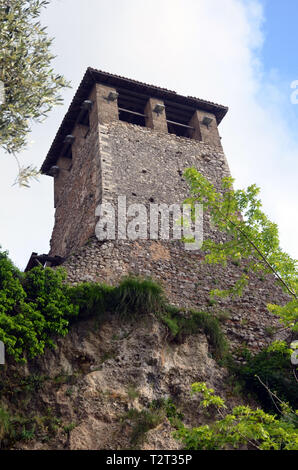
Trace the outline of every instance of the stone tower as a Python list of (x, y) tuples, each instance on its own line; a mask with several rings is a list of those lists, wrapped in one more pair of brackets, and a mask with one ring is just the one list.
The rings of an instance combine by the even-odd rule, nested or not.
[(170, 91), (94, 70), (88, 69), (83, 79), (50, 149), (41, 171), (54, 177), (54, 204), (56, 209), (54, 230), (51, 242), (51, 255), (59, 255), (65, 257), (85, 243), (95, 232), (95, 209), (100, 202), (112, 201), (119, 195), (125, 195), (128, 203), (146, 203), (153, 200), (159, 203), (181, 203), (188, 194), (182, 176), (184, 168), (194, 165), (202, 170), (214, 181), (219, 180), (229, 172), (223, 152), (217, 127), (227, 111), (225, 107), (191, 97), (184, 97)]
[[(184, 168), (194, 166), (219, 188), (222, 177), (230, 175), (217, 127), (227, 112), (227, 107), (192, 97), (184, 97), (171, 91), (88, 68), (42, 166), (42, 173), (52, 176), (54, 180), (55, 223), (51, 241), (50, 260), (61, 259), (67, 270), (70, 283), (84, 280), (115, 283), (123, 276), (131, 273), (154, 278), (163, 284), (170, 302), (203, 310), (210, 308), (208, 291), (216, 286), (229, 287), (242, 274), (241, 267), (232, 265), (227, 268), (204, 265), (201, 251), (186, 252), (182, 241), (141, 240), (116, 240), (100, 242), (95, 236), (95, 228), (99, 217), (95, 216), (98, 204), (105, 202), (115, 202), (119, 195), (126, 196), (127, 204), (138, 203), (151, 203), (166, 204), (181, 203), (188, 195), (188, 188), (183, 178)], [(229, 312), (230, 318), (225, 326), (234, 342), (245, 340), (252, 348), (259, 348), (266, 343), (265, 329), (273, 320), (266, 308), (267, 302), (281, 299), (281, 291), (273, 285), (273, 279), (261, 280), (256, 276), (250, 280), (252, 289), (242, 298), (237, 300), (221, 300), (215, 307)], [(237, 327), (244, 316), (248, 324), (245, 333)], [(204, 220), (204, 238), (211, 234), (208, 220)]]

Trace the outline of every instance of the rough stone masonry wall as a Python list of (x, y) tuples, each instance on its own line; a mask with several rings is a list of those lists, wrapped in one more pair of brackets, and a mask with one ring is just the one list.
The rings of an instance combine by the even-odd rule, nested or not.
[[(93, 237), (83, 246), (76, 250), (69, 256), (64, 264), (68, 272), (68, 280), (72, 283), (83, 281), (107, 282), (114, 285), (126, 274), (136, 274), (142, 276), (149, 276), (161, 282), (171, 303), (182, 306), (225, 313), (228, 317), (224, 326), (233, 344), (247, 343), (252, 349), (259, 349), (271, 340), (269, 333), (272, 326), (277, 325), (277, 321), (266, 309), (267, 302), (282, 302), (286, 298), (271, 276), (265, 279), (255, 275), (251, 277), (249, 285), (243, 297), (233, 300), (220, 300), (214, 305), (210, 305), (209, 292), (212, 288), (229, 288), (243, 273), (242, 267), (232, 264), (227, 267), (205, 265), (202, 261), (203, 256), (201, 252), (187, 252), (180, 241), (120, 240), (101, 242)], [(188, 189), (182, 175), (184, 168), (195, 166), (218, 187), (223, 176), (229, 175), (229, 169), (222, 149), (193, 140), (153, 131), (137, 126), (117, 122), (100, 127), (100, 140), (104, 139), (104, 152), (99, 148), (100, 155), (102, 186), (105, 192), (101, 194), (104, 201), (116, 200), (118, 195), (126, 195), (128, 204), (144, 202), (147, 206), (152, 199), (157, 203), (181, 203), (188, 194)], [(207, 218), (204, 219), (204, 236), (219, 236), (210, 229)], [(85, 230), (76, 224), (74, 230)], [(81, 239), (80, 232), (77, 240)]]
[[(105, 125), (96, 123), (85, 138), (78, 135), (72, 147), (73, 156), (71, 170), (63, 172), (63, 180), (59, 185), (59, 193), (56, 199), (55, 223), (51, 241), (51, 255), (67, 256), (86, 242), (95, 232), (96, 219), (95, 210), (99, 202), (116, 202), (118, 195), (126, 195), (128, 204), (135, 203), (145, 203), (148, 207), (150, 202), (171, 204), (176, 203), (180, 204), (188, 194), (188, 187), (182, 176), (184, 169), (191, 166), (196, 167), (218, 187), (223, 176), (229, 175), (228, 165), (221, 147), (212, 146), (196, 140), (181, 137), (117, 121)], [(59, 180), (54, 183), (58, 187)]]
[[(58, 178), (63, 177), (62, 183), (58, 186), (59, 181), (55, 181), (56, 197), (55, 223), (52, 235), (50, 255), (54, 255), (67, 256), (69, 253), (85, 243), (88, 238), (94, 234), (95, 210), (102, 194), (101, 181), (101, 170), (99, 158), (99, 129), (100, 125), (96, 125), (85, 138), (81, 138), (77, 137), (72, 150), (73, 155), (72, 160), (72, 165), (69, 171), (60, 172)], [(60, 191), (57, 191), (57, 185)]]
[[(181, 204), (185, 198), (189, 195), (188, 186), (182, 176), (184, 169), (194, 166), (219, 188), (222, 177), (230, 175), (229, 169), (225, 156), (221, 147), (216, 147), (199, 141), (149, 129), (143, 127), (120, 122), (107, 124), (105, 133), (107, 145), (105, 160), (111, 159), (112, 177), (114, 187), (109, 193), (115, 200), (118, 195), (126, 195), (128, 204), (141, 203), (149, 204), (153, 199), (156, 204), (164, 203), (169, 204), (176, 203)], [(102, 176), (104, 185), (106, 177), (104, 170)]]

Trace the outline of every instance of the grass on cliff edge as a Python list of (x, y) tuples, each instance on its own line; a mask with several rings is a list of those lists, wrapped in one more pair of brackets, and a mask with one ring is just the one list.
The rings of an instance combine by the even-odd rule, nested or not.
[(187, 311), (168, 305), (162, 287), (150, 279), (145, 279), (130, 277), (124, 279), (116, 287), (87, 282), (72, 286), (65, 283), (66, 273), (63, 269), (54, 270), (49, 268), (36, 267), (25, 273), (20, 272), (12, 263), (6, 252), (0, 252), (0, 340), (4, 342), (7, 356), (11, 356), (18, 362), (33, 358), (44, 353), (46, 347), (55, 347), (54, 341), (57, 335), (64, 336), (68, 333), (69, 326), (72, 322), (89, 317), (103, 317), (107, 312), (124, 318), (136, 318), (141, 315), (152, 313), (170, 329), (172, 339), (181, 340), (186, 335), (204, 331), (207, 335), (217, 358), (222, 357), (226, 350), (226, 342), (217, 319), (208, 313), (202, 312)]
[(104, 315), (107, 311), (113, 312), (123, 318), (135, 318), (140, 315), (154, 313), (159, 320), (168, 328), (170, 334), (169, 338), (181, 343), (186, 336), (200, 332), (200, 331), (205, 333), (213, 350), (215, 357), (219, 359), (224, 357), (228, 348), (225, 336), (221, 328), (219, 320), (214, 316), (209, 313), (183, 309), (168, 304), (161, 286), (150, 279), (144, 279), (133, 277), (129, 277), (123, 279), (118, 286), (112, 287), (101, 284), (89, 283), (83, 283), (73, 288), (72, 286), (70, 295), (72, 302), (79, 306), (79, 318), (86, 317), (92, 317), (96, 315)]

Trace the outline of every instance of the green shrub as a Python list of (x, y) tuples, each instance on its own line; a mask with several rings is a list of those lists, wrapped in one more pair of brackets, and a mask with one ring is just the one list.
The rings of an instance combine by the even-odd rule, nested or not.
[(4, 407), (0, 406), (0, 448), (2, 448), (2, 444), (4, 439), (10, 434), (11, 430), (11, 420), (10, 415), (6, 409)]
[(161, 398), (152, 401), (147, 408), (140, 411), (134, 408), (130, 409), (122, 418), (122, 421), (130, 421), (132, 425), (132, 430), (130, 439), (132, 447), (137, 448), (144, 442), (146, 432), (156, 427), (167, 418), (174, 428), (179, 428), (182, 424), (183, 415), (177, 410), (176, 406), (170, 398), (165, 399)]
[(150, 279), (141, 280), (134, 277), (130, 277), (123, 280), (118, 287), (116, 287), (113, 293), (113, 299), (116, 313), (120, 314), (121, 316), (125, 316), (129, 314), (143, 314), (154, 313), (163, 309), (165, 303), (163, 295), (163, 290), (160, 285)]
[(191, 310), (182, 314), (180, 309), (171, 307), (166, 307), (165, 312), (159, 315), (161, 319), (168, 327), (173, 337), (180, 341), (182, 341), (185, 336), (198, 333), (200, 331), (206, 334), (213, 349), (216, 358), (220, 359), (224, 357), (228, 349), (226, 338), (221, 328), (219, 320), (217, 318), (206, 312), (199, 312)]
[(66, 335), (68, 331), (69, 319), (78, 314), (78, 308), (70, 302), (65, 284), (63, 282), (66, 276), (63, 270), (53, 270), (49, 268), (36, 267), (27, 273), (21, 273), (8, 258), (7, 253), (3, 251), (0, 255), (0, 340), (4, 342), (7, 354), (12, 356), (16, 361), (25, 361), (27, 357), (32, 358), (44, 352), (46, 346), (54, 346), (53, 339), (56, 335)]
[(138, 397), (139, 397), (140, 394), (136, 386), (132, 384), (129, 384), (127, 388), (127, 395), (129, 399), (133, 401), (134, 400)]
[(289, 403), (293, 409), (298, 409), (298, 404), (297, 383), (292, 368), (290, 358), (291, 352), (284, 342), (274, 342), (273, 344), (254, 356), (250, 352), (246, 352), (246, 365), (231, 365), (231, 370), (236, 376), (238, 381), (242, 382), (244, 388), (255, 396), (266, 411), (270, 411), (277, 412), (278, 408), (275, 404), (275, 399), (261, 383), (257, 377), (258, 376), (266, 386), (282, 400)]
[(133, 448), (138, 448), (143, 442), (145, 438), (145, 433), (154, 428), (161, 423), (164, 418), (164, 413), (160, 410), (155, 410), (145, 409), (140, 411), (136, 409), (132, 408), (122, 418), (124, 421), (129, 420), (132, 424), (132, 430), (130, 438), (130, 441)]
[(154, 410), (159, 410), (164, 412), (165, 418), (166, 416), (173, 427), (178, 428), (182, 425), (182, 421), (184, 417), (182, 413), (178, 410), (175, 404), (170, 397), (165, 399), (161, 398), (162, 399), (153, 400), (150, 405), (150, 408)]
[[(46, 414), (42, 415), (26, 414), (27, 409), (20, 408), (20, 412), (17, 414), (13, 414), (0, 405), (0, 449), (11, 449), (16, 442), (22, 441), (26, 441), (34, 439), (38, 436), (43, 441), (47, 440), (54, 436), (61, 427), (61, 420), (52, 414), (52, 410), (50, 409), (46, 410)], [(67, 427), (71, 430), (71, 424)]]
[(247, 406), (235, 406), (229, 414), (224, 400), (220, 397), (214, 394), (214, 389), (208, 389), (205, 383), (196, 383), (192, 385), (192, 393), (201, 393), (202, 399), (199, 405), (203, 410), (210, 407), (216, 410), (217, 416), (211, 423), (192, 428), (185, 427), (182, 423), (174, 434), (176, 438), (183, 442), (185, 450), (228, 450), (232, 448), (240, 449), (246, 445), (248, 449), (269, 450), (298, 450), (298, 436), (297, 427), (292, 420), (293, 416), (295, 420), (295, 412), (286, 406), (283, 406), (283, 412), (280, 418), (266, 413), (260, 409), (255, 410)]
[(139, 314), (138, 315), (159, 311), (163, 307), (164, 301), (162, 288), (155, 282), (150, 279), (141, 279), (134, 277), (127, 277), (122, 280), (118, 286), (114, 287), (108, 286), (104, 284), (88, 283), (83, 283), (73, 287), (69, 287), (69, 298), (79, 309), (79, 318), (101, 315), (108, 311), (123, 316)]
[(163, 322), (169, 329), (173, 338), (176, 338), (178, 335), (180, 331), (180, 325), (178, 320), (176, 319), (178, 318), (172, 318), (169, 314), (165, 313), (166, 314), (159, 315), (159, 316)]
[(63, 429), (66, 434), (69, 434), (77, 425), (76, 423), (72, 422), (68, 424), (63, 426)]
[(98, 316), (102, 315), (111, 308), (112, 304), (113, 295), (115, 288), (102, 284), (84, 282), (75, 286), (68, 288), (68, 292), (69, 296), (71, 302), (78, 307), (79, 311), (78, 319), (87, 318), (93, 316)]

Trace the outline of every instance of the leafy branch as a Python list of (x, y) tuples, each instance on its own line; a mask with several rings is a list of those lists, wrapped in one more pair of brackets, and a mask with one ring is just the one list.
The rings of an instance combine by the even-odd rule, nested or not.
[(18, 166), (18, 174), (15, 181), (14, 185), (18, 185), (19, 187), (23, 187), (30, 188), (29, 181), (30, 180), (34, 179), (34, 180), (38, 181), (38, 177), (40, 174), (39, 170), (35, 167), (31, 165), (25, 166), (21, 166), (19, 160), (15, 154), (13, 154)]
[[(201, 174), (194, 168), (190, 168), (185, 171), (184, 175), (190, 186), (191, 197), (184, 202), (193, 206), (199, 202), (210, 215), (210, 224), (217, 232), (221, 232), (221, 241), (219, 242), (210, 238), (204, 241), (202, 248), (205, 252), (205, 261), (210, 264), (219, 263), (226, 265), (228, 261), (238, 261), (245, 260), (245, 272), (256, 272), (261, 271), (266, 274), (273, 274), (276, 280), (287, 294), (293, 298), (284, 306), (268, 304), (268, 309), (279, 317), (286, 327), (290, 327), (294, 330), (298, 330), (297, 322), (298, 318), (298, 302), (297, 298), (298, 286), (298, 278), (297, 261), (292, 258), (280, 248), (279, 238), (277, 225), (269, 220), (267, 216), (261, 210), (261, 202), (258, 198), (259, 188), (254, 185), (249, 186), (246, 190), (233, 190), (233, 179), (228, 177), (222, 180), (220, 192)], [(241, 279), (235, 283), (233, 288), (226, 290), (217, 289), (211, 292), (212, 295), (226, 296), (231, 295), (241, 295), (250, 278), (244, 274)]]
[[(39, 21), (41, 10), (50, 3), (46, 0), (2, 0), (0, 4), (0, 41), (1, 45), (0, 56), (0, 81), (2, 94), (0, 108), (0, 145), (9, 155), (15, 155), (24, 149), (27, 144), (27, 137), (31, 130), (30, 126), (31, 122), (42, 122), (55, 105), (62, 104), (62, 98), (60, 93), (65, 87), (69, 87), (69, 83), (60, 75), (53, 72), (52, 63), (55, 57), (50, 50), (54, 39), (48, 37), (46, 30)], [(31, 166), (23, 168), (19, 176), (20, 183), (26, 186), (29, 178), (36, 175)]]
[(237, 406), (232, 409), (230, 413), (225, 411), (227, 407), (224, 400), (220, 397), (214, 394), (214, 390), (208, 388), (204, 382), (192, 384), (192, 393), (197, 393), (202, 395), (202, 399), (199, 405), (204, 409), (208, 408), (215, 409), (219, 417), (210, 424), (192, 428), (187, 428), (182, 424), (175, 433), (175, 437), (183, 442), (186, 449), (197, 450), (217, 450), (235, 448), (243, 448), (243, 446), (251, 446), (255, 449), (260, 450), (298, 450), (298, 433), (295, 424), (298, 415), (298, 411), (295, 412), (286, 405), (282, 404), (282, 414), (280, 418), (267, 413), (260, 409), (255, 410), (247, 406)]

